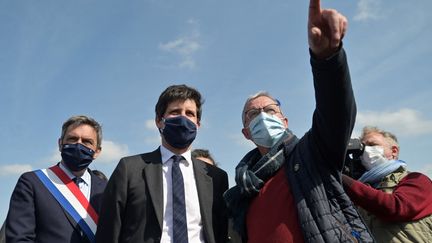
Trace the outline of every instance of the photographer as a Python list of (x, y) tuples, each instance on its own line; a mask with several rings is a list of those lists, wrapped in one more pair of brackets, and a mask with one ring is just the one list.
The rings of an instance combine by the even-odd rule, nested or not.
[(384, 131), (376, 127), (365, 127), (360, 140), (365, 145), (363, 154), (360, 156), (360, 160), (366, 171), (357, 181), (346, 175), (342, 176), (343, 184), (347, 193), (355, 204), (359, 206), (361, 213), (377, 242), (432, 242), (432, 182), (427, 176), (417, 172), (408, 172), (406, 168), (406, 163), (398, 159), (399, 151), (399, 147), (396, 136), (389, 132)]

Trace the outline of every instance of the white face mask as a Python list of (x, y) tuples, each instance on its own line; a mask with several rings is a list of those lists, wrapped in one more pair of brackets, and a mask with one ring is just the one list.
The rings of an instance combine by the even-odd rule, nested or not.
[(274, 115), (270, 115), (264, 112), (262, 112), (250, 122), (249, 127), (252, 139), (256, 144), (266, 148), (270, 148), (277, 143), (280, 138), (282, 137), (286, 129), (282, 120), (278, 117)]
[(365, 146), (364, 152), (363, 153), (361, 157), (361, 162), (364, 167), (368, 170), (372, 169), (372, 168), (387, 162), (389, 161), (384, 155), (384, 148), (381, 146)]

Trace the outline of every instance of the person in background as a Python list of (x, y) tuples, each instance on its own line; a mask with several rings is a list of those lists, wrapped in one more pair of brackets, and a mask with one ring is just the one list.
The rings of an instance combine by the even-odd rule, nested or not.
[[(193, 158), (203, 161), (211, 165), (218, 166), (218, 165), (211, 154), (210, 154), (209, 150), (205, 149), (193, 149), (191, 154)], [(233, 243), (237, 242), (241, 242), (241, 240), (237, 232), (235, 232), (232, 228), (232, 219), (229, 219), (228, 226), (228, 241), (226, 242), (233, 242)]]
[(212, 165), (217, 166), (217, 164), (212, 156), (209, 151), (210, 150), (202, 149), (193, 149), (191, 153), (192, 157), (196, 159), (198, 159)]
[(365, 146), (364, 151), (361, 157), (361, 163), (367, 170), (357, 181), (346, 175), (343, 175), (343, 183), (347, 193), (355, 204), (359, 206), (362, 214), (373, 235), (378, 242), (432, 242), (432, 181), (425, 175), (418, 172), (408, 172), (406, 163), (399, 159), (400, 148), (396, 136), (390, 132), (377, 128), (379, 127), (365, 126), (360, 139)]
[(99, 170), (92, 170), (93, 174), (94, 174), (100, 178), (101, 179), (105, 181), (109, 181), (108, 180), (107, 176), (101, 171)]
[(320, 0), (311, 0), (309, 6), (308, 32), (312, 71), (314, 81), (316, 105), (312, 121), (312, 128), (299, 140), (288, 128), (288, 119), (282, 112), (279, 101), (266, 92), (260, 92), (248, 98), (241, 114), (243, 125), (242, 132), (245, 138), (253, 142), (257, 147), (246, 154), (236, 167), (236, 185), (225, 193), (225, 198), (236, 229), (242, 237), (244, 242), (254, 243), (293, 242), (373, 242), (371, 235), (343, 189), (341, 182), (341, 175), (348, 143), (355, 122), (356, 108), (346, 57), (342, 44), (342, 39), (346, 33), (347, 19), (334, 9), (320, 9)]
[(223, 193), (228, 187), (228, 175), (221, 169), (191, 157), (191, 148), (200, 126), (202, 110), (201, 106), (202, 102), (201, 95), (197, 90), (185, 85), (172, 85), (163, 91), (160, 96), (155, 108), (155, 122), (161, 136), (161, 146), (152, 152), (122, 158), (110, 178), (105, 191), (96, 241), (100, 243), (134, 242), (138, 243), (149, 242), (197, 243), (201, 242), (212, 243), (221, 243), (227, 241), (227, 227), (228, 222), (226, 208), (223, 198)]
[(102, 194), (106, 185), (105, 181), (96, 176), (88, 167), (93, 160), (101, 153), (102, 131), (100, 124), (88, 116), (81, 115), (69, 118), (63, 125), (58, 144), (62, 159), (59, 163), (49, 168), (24, 173), (19, 179), (11, 197), (9, 210), (6, 220), (6, 242), (10, 243), (21, 242), (41, 242), (74, 243), (94, 242)]

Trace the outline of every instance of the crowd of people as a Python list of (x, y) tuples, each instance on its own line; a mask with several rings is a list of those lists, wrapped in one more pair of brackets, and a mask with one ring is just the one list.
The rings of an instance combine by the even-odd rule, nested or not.
[(229, 189), (227, 173), (219, 167), (208, 149), (193, 149), (193, 143), (201, 125), (203, 97), (197, 89), (183, 84), (169, 86), (160, 95), (155, 106), (155, 128), (160, 132), (161, 144), (155, 150), (121, 158), (109, 180), (102, 172), (89, 169), (89, 165), (102, 153), (102, 128), (96, 120), (86, 115), (72, 116), (64, 122), (58, 142), (61, 161), (47, 168), (24, 173), (19, 179), (11, 196), (9, 210), (0, 240), (8, 243), (31, 242), (79, 243), (84, 242), (111, 243), (140, 242), (209, 243), (242, 242), (258, 243), (299, 242), (432, 242), (432, 182), (426, 175), (409, 171), (405, 162), (399, 159), (400, 148), (395, 134), (373, 127), (364, 127), (360, 140), (365, 146), (360, 160), (365, 172), (359, 179), (342, 174), (348, 145), (356, 119), (356, 105), (352, 88), (346, 54), (342, 42), (348, 23), (346, 17), (334, 9), (321, 9), (319, 0), (310, 0), (307, 30), (316, 106), (313, 112), (311, 129), (299, 138), (289, 128), (289, 121), (282, 110), (279, 100), (266, 92), (259, 92), (246, 99), (241, 115), (244, 138), (253, 142), (256, 147), (244, 155), (235, 168), (235, 186)]

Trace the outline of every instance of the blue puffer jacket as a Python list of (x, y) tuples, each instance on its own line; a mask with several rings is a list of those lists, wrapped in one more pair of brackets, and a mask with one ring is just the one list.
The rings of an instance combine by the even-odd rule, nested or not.
[[(246, 193), (252, 188), (261, 188), (264, 182), (271, 178), (280, 165), (285, 169), (290, 188), (297, 207), (297, 213), (305, 242), (326, 242), (330, 243), (339, 242), (375, 242), (349, 198), (345, 193), (341, 184), (341, 173), (345, 159), (346, 149), (354, 125), (356, 114), (356, 106), (351, 84), (348, 67), (344, 50), (342, 48), (327, 60), (315, 60), (312, 55), (311, 62), (314, 81), (316, 105), (312, 121), (312, 128), (300, 139), (286, 139), (283, 146), (284, 156), (277, 156), (275, 160), (271, 160), (278, 152), (281, 147), (275, 145), (268, 154), (260, 158), (248, 157), (255, 152), (252, 151), (245, 156), (236, 168), (236, 173), (240, 173), (238, 184), (225, 193), (225, 198), (232, 217), (234, 227), (246, 241), (247, 233), (245, 221), (250, 203), (257, 193), (253, 194)], [(260, 172), (255, 167), (259, 167), (266, 165)], [(292, 210), (287, 208), (274, 209), (277, 210)], [(249, 188), (243, 188), (247, 185), (254, 185)]]
[(290, 154), (285, 154), (286, 162), (285, 166), (288, 180), (296, 203), (300, 222), (306, 242), (373, 242), (371, 235), (348, 197), (345, 193), (341, 184), (341, 173), (345, 157), (347, 144), (350, 138), (356, 115), (356, 107), (345, 53), (343, 49), (327, 60), (321, 61), (311, 58), (311, 62), (314, 79), (316, 106), (313, 116), (312, 128), (300, 140)]
[(298, 216), (303, 233), (306, 242), (374, 242), (372, 237), (340, 183), (340, 170), (336, 167), (330, 167), (321, 159), (309, 151), (314, 148), (312, 135), (308, 132), (298, 143), (287, 160), (285, 165), (288, 180), (297, 206)]

